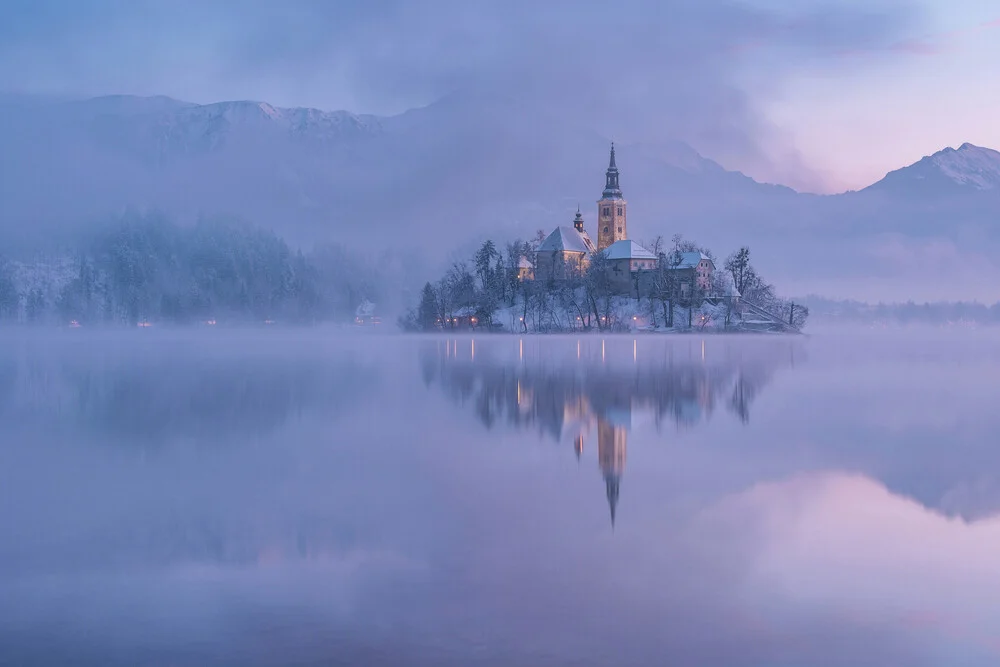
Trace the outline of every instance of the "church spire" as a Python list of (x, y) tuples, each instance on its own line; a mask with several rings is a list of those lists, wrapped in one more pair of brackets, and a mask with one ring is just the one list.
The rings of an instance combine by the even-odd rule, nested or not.
[(613, 200), (622, 199), (622, 194), (619, 183), (619, 172), (616, 165), (615, 150), (613, 141), (611, 145), (609, 165), (606, 174), (606, 186), (603, 192), (603, 199), (607, 200), (609, 199)]
[(619, 474), (605, 473), (606, 493), (610, 510), (610, 514), (612, 529), (615, 525), (616, 509), (618, 503), (620, 486), (620, 478)]
[(574, 227), (578, 232), (583, 233), (584, 231), (584, 222), (580, 208), (578, 204), (578, 208), (575, 216), (574, 223)]

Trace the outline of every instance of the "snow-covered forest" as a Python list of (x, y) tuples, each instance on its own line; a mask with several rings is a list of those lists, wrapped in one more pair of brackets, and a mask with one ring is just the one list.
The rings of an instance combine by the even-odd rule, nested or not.
[(128, 215), (91, 232), (73, 249), (61, 255), (21, 261), (0, 258), (0, 322), (107, 324), (133, 325), (143, 322), (191, 323), (200, 321), (243, 322), (271, 320), (301, 323), (352, 318), (356, 306), (366, 299), (376, 301), (382, 297), (381, 283), (370, 263), (353, 257), (339, 246), (319, 246), (307, 254), (293, 249), (277, 235), (238, 222), (206, 220), (184, 227), (157, 215)]

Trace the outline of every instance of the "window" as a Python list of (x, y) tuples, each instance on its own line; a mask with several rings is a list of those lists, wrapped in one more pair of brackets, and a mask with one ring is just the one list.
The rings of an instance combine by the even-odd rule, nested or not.
[(607, 234), (609, 230), (609, 229), (606, 225), (603, 230), (604, 233)]
[(609, 216), (610, 214), (610, 207), (604, 207), (603, 210), (603, 215), (605, 216)]
[(618, 216), (622, 216), (623, 214), (623, 209), (620, 205), (617, 209), (617, 214)]
[(622, 228), (620, 225), (617, 229), (618, 233), (621, 234), (622, 232)]

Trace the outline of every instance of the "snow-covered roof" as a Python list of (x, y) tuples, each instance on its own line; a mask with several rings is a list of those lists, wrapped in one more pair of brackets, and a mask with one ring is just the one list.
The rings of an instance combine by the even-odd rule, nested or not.
[(592, 243), (588, 244), (589, 238), (585, 238), (582, 234), (572, 227), (564, 226), (559, 226), (548, 236), (538, 248), (538, 252), (552, 252), (557, 251), (587, 253), (592, 251)]
[(708, 260), (714, 268), (714, 264), (706, 254), (698, 251), (691, 252), (684, 252), (680, 253), (680, 262), (673, 268), (684, 269), (691, 269), (697, 267), (702, 260)]
[(527, 258), (522, 256), (519, 261), (518, 266), (521, 269), (530, 269), (534, 268), (532, 262)]
[(634, 241), (626, 239), (615, 242), (605, 250), (606, 258), (610, 260), (631, 259), (657, 259), (653, 253)]

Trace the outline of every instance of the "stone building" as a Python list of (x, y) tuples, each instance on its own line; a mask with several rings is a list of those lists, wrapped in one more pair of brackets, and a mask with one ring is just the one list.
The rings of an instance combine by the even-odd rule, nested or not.
[(617, 292), (625, 294), (629, 293), (637, 297), (646, 292), (653, 273), (658, 263), (657, 257), (651, 252), (634, 241), (624, 239), (615, 242), (605, 249), (605, 255), (608, 263), (612, 286)]

